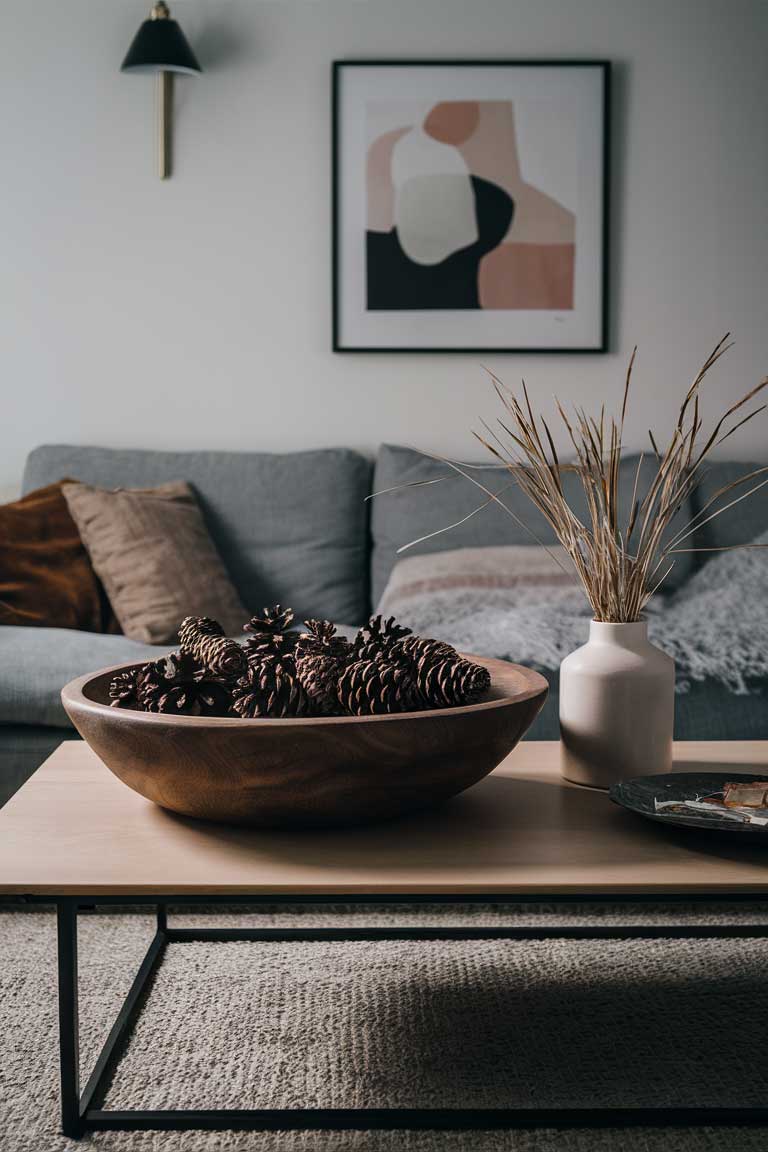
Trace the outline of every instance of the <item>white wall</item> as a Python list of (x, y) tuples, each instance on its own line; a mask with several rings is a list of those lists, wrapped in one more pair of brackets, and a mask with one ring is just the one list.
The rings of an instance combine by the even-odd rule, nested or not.
[[(178, 82), (177, 174), (164, 185), (153, 176), (152, 80), (120, 75), (119, 63), (149, 4), (130, 0), (4, 0), (0, 41), (0, 383), (4, 424), (0, 430), (0, 485), (15, 484), (30, 447), (50, 440), (119, 445), (288, 449), (341, 442), (371, 451), (383, 439), (471, 456), (470, 425), (495, 409), (476, 356), (333, 355), (330, 350), (329, 130), (330, 61), (342, 57), (609, 57), (616, 63), (613, 196), (612, 354), (605, 356), (485, 357), (509, 383), (525, 375), (535, 396), (594, 405), (620, 392), (625, 362), (635, 341), (641, 349), (628, 439), (639, 446), (649, 425), (663, 427), (689, 377), (722, 333), (730, 329), (738, 343), (710, 385), (719, 403), (742, 392), (768, 370), (767, 258), (768, 254), (768, 70), (765, 65), (768, 7), (764, 0), (260, 0), (177, 0), (172, 6), (207, 71), (203, 77)], [(768, 420), (731, 443), (732, 454), (768, 456)]]

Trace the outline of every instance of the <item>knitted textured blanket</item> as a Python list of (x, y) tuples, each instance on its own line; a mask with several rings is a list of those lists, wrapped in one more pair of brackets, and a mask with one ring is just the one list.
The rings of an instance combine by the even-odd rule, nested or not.
[[(586, 641), (591, 611), (576, 576), (562, 571), (552, 556), (553, 552), (567, 570), (571, 566), (562, 548), (506, 547), (458, 550), (404, 559), (395, 567), (378, 609), (421, 634), (446, 640), (462, 650), (555, 670), (563, 658)], [(648, 609), (649, 638), (676, 660), (677, 691), (685, 692), (693, 681), (716, 680), (738, 695), (761, 690), (760, 681), (768, 679), (768, 547), (721, 552), (707, 562), (674, 594), (654, 599)], [(768, 545), (768, 531), (753, 542)]]

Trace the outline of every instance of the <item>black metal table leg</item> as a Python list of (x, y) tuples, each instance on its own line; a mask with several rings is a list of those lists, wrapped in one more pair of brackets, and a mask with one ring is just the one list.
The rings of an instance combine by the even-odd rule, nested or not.
[(77, 903), (71, 899), (60, 899), (57, 904), (58, 996), (59, 1022), (61, 1105), (62, 1130), (64, 1135), (77, 1138), (84, 1132), (80, 1109), (79, 1074), (78, 962), (77, 957)]
[[(104, 1109), (103, 1104), (113, 1070), (120, 1057), (167, 944), (200, 941), (298, 941), (451, 940), (642, 939), (765, 938), (765, 924), (625, 926), (449, 927), (231, 928), (168, 928), (167, 903), (174, 895), (164, 893), (156, 905), (156, 931), (82, 1093), (79, 1087), (77, 916), (81, 900), (100, 904), (141, 902), (140, 897), (95, 898), (59, 897), (57, 904), (59, 1009), (62, 1131), (66, 1136), (78, 1138), (87, 1130), (300, 1130), (449, 1129), (626, 1127), (631, 1126), (768, 1125), (768, 1107), (662, 1107), (453, 1109), (449, 1108), (288, 1109), (118, 1110)], [(444, 898), (444, 903), (489, 903), (496, 898), (480, 895)], [(398, 903), (398, 895), (365, 899), (373, 903)], [(196, 902), (231, 903), (231, 899), (207, 895)], [(320, 896), (310, 900), (292, 896), (292, 903), (323, 902), (330, 898)], [(429, 895), (407, 897), (407, 903), (431, 902)], [(275, 898), (264, 896), (247, 902), (269, 904)]]
[(77, 938), (77, 919), (79, 900), (71, 898), (60, 898), (57, 902), (57, 931), (60, 1065), (62, 1133), (68, 1137), (79, 1138), (90, 1125), (89, 1118), (103, 1100), (112, 1070), (119, 1059), (141, 1005), (142, 998), (161, 959), (166, 943), (166, 911), (164, 903), (157, 906), (157, 929), (82, 1093), (80, 1091)]

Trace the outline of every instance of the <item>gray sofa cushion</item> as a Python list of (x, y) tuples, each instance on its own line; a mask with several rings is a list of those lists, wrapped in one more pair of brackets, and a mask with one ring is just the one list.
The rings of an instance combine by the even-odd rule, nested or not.
[(77, 739), (76, 731), (53, 728), (3, 725), (0, 729), (0, 808), (20, 788), (36, 769), (64, 740)]
[[(685, 544), (699, 548), (712, 548), (728, 546), (749, 542), (768, 529), (768, 485), (742, 500), (721, 515), (703, 523), (717, 508), (729, 503), (768, 477), (767, 473), (750, 483), (742, 485), (717, 501), (701, 517), (702, 525)], [(764, 465), (753, 462), (737, 462), (725, 461), (710, 464), (693, 496), (694, 509), (697, 514), (711, 498), (722, 488)], [(706, 553), (699, 553), (698, 558), (700, 564), (709, 558)]]
[(158, 657), (169, 650), (168, 646), (150, 646), (138, 643), (120, 635), (94, 634), (76, 630), (6, 626), (0, 628), (0, 724), (70, 727), (69, 721), (60, 700), (60, 690), (70, 679), (115, 664), (136, 662)]
[(285, 454), (208, 452), (163, 452), (54, 445), (37, 448), (29, 454), (23, 480), (24, 493), (67, 476), (103, 487), (149, 487), (172, 480), (188, 480), (198, 495), (207, 526), (246, 608), (250, 611), (278, 602), (291, 606), (302, 619), (312, 615), (354, 624), (363, 621), (368, 611), (367, 565), (368, 557), (366, 497), (370, 490), (370, 465), (362, 456), (348, 449), (331, 449)]
[[(480, 505), (485, 497), (473, 484), (444, 465), (408, 448), (383, 444), (377, 459), (373, 484), (374, 493), (402, 484), (448, 476), (452, 478), (420, 488), (409, 488), (377, 497), (372, 501), (371, 524), (373, 537), (372, 592), (374, 605), (378, 603), (397, 557), (398, 547), (461, 519)], [(519, 523), (496, 505), (490, 505), (458, 527), (418, 545), (405, 554), (427, 553), (457, 548), (531, 544), (536, 542), (522, 526), (527, 525), (544, 544), (556, 541), (552, 529), (520, 490), (514, 485), (500, 497), (523, 524)], [(620, 478), (622, 508), (629, 511), (638, 457), (627, 456), (622, 462)], [(677, 587), (692, 571), (694, 564), (692, 554), (681, 554), (665, 585), (668, 590)], [(474, 473), (492, 492), (499, 492), (509, 481), (508, 474), (500, 467)], [(577, 476), (566, 473), (564, 483), (570, 490), (569, 501), (581, 516), (587, 515)], [(638, 491), (641, 499), (656, 472), (654, 463), (646, 458), (643, 463)], [(675, 524), (681, 526), (692, 516), (692, 507), (685, 507), (678, 515)]]

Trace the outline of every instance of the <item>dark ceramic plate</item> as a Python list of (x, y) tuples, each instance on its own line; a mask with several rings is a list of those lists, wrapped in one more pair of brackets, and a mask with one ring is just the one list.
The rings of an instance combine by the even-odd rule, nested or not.
[(632, 811), (661, 823), (722, 832), (736, 833), (768, 838), (768, 825), (758, 825), (742, 823), (724, 817), (716, 811), (687, 815), (675, 813), (664, 815), (655, 811), (654, 800), (691, 800), (722, 790), (724, 784), (729, 781), (740, 782), (763, 781), (768, 775), (768, 771), (761, 774), (732, 772), (724, 773), (691, 773), (662, 774), (636, 778), (618, 783), (610, 787), (609, 796), (612, 801)]

